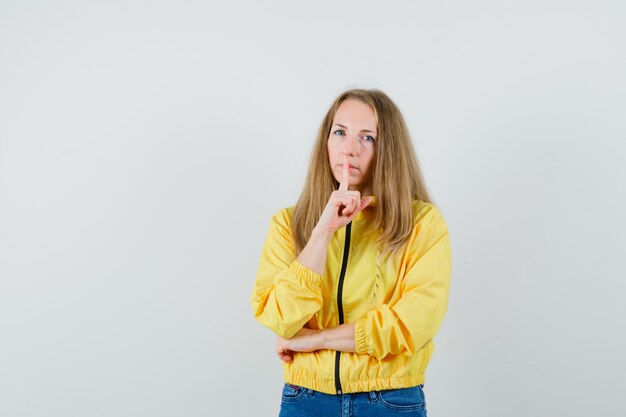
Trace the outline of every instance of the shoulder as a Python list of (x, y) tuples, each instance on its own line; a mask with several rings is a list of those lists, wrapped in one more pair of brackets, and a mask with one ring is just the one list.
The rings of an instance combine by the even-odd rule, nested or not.
[(419, 200), (412, 200), (413, 218), (413, 225), (415, 232), (426, 229), (434, 231), (440, 234), (446, 233), (448, 230), (447, 224), (439, 208), (435, 204)]
[(295, 209), (295, 205), (291, 205), (293, 206), (285, 207), (281, 208), (273, 214), (270, 223), (277, 226), (285, 228), (291, 228), (291, 220)]

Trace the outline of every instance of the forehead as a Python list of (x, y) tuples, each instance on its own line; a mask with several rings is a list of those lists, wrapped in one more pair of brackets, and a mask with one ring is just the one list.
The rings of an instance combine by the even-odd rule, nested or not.
[(340, 104), (334, 117), (333, 122), (352, 128), (365, 129), (374, 131), (377, 125), (376, 116), (373, 109), (367, 104), (355, 99), (347, 99)]

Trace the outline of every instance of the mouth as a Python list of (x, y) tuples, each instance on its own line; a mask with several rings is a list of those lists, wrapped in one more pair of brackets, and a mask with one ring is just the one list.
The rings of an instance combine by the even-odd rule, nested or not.
[[(359, 169), (351, 165), (350, 165), (349, 169), (350, 171), (355, 170), (353, 171), (358, 171)], [(339, 164), (338, 163), (339, 169), (343, 169), (343, 164)]]

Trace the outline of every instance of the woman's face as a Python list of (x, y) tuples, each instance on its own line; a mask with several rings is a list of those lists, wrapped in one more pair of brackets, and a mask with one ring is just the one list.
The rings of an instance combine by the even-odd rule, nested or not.
[(341, 183), (344, 154), (348, 157), (348, 161), (350, 165), (349, 176), (349, 190), (359, 190), (363, 196), (372, 195), (371, 182), (371, 173), (376, 151), (377, 127), (376, 117), (373, 110), (369, 105), (354, 99), (347, 99), (341, 103), (334, 117), (327, 143), (329, 157), (332, 171), (336, 180)]

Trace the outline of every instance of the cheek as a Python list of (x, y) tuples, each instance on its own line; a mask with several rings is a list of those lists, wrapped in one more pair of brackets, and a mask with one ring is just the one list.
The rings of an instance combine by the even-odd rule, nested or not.
[(331, 168), (335, 165), (335, 161), (334, 154), (332, 148), (330, 144), (328, 144), (327, 149), (328, 160), (331, 167)]
[(327, 149), (330, 161), (333, 162), (337, 154), (337, 147), (332, 141), (328, 141), (327, 144)]
[(374, 161), (374, 155), (372, 154), (366, 157), (364, 161), (363, 161), (365, 166), (366, 166), (368, 171), (371, 171)]

